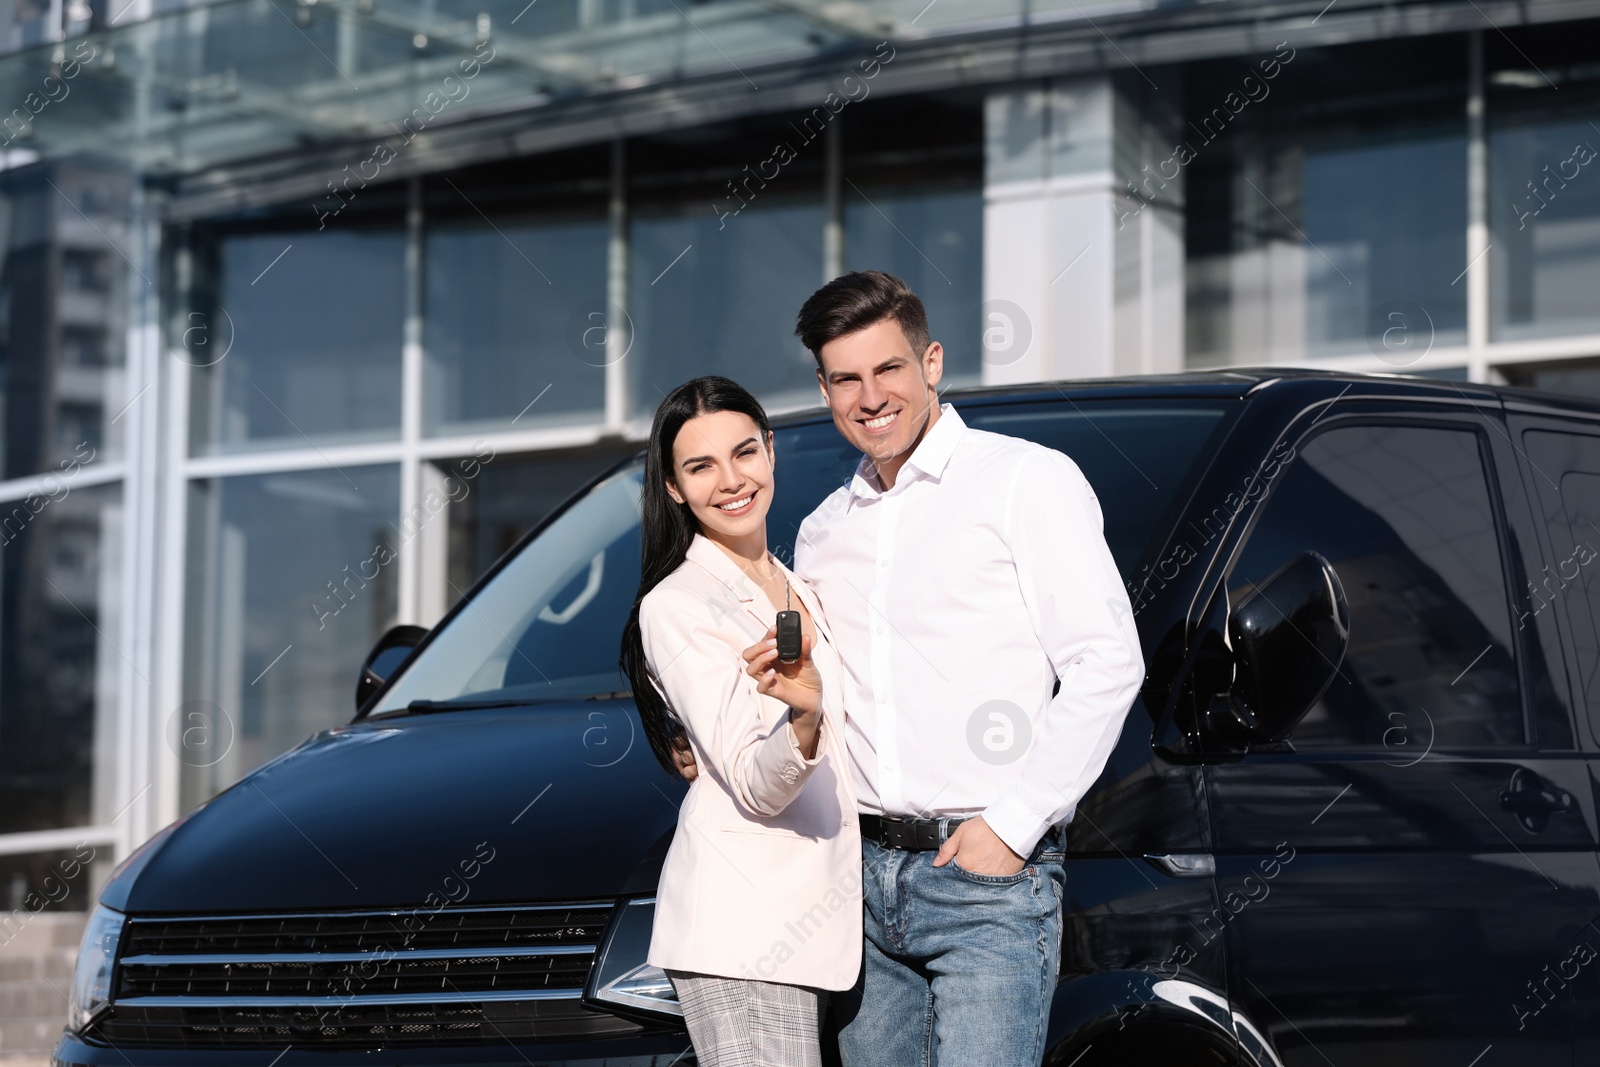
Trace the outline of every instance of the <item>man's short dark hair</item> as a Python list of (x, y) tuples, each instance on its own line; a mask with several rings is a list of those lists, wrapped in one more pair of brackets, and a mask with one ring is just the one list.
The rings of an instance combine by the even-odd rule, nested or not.
[(920, 299), (903, 280), (894, 275), (876, 269), (846, 273), (828, 282), (809, 297), (799, 311), (795, 332), (822, 368), (821, 350), (825, 344), (889, 318), (895, 319), (910, 346), (919, 358), (931, 343), (925, 308)]

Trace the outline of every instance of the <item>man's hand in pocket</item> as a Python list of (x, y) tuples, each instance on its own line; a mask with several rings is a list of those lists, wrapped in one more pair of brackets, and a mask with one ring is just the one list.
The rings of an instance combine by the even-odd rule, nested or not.
[(955, 859), (961, 868), (973, 874), (1007, 876), (1020, 872), (1026, 864), (1026, 860), (1014, 852), (998, 837), (980, 815), (961, 823), (942, 845), (933, 863), (938, 868)]

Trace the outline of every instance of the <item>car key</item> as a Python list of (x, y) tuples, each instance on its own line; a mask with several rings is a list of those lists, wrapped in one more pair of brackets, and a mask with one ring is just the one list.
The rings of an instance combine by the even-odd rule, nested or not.
[(802, 643), (802, 630), (800, 613), (790, 609), (790, 589), (786, 581), (786, 610), (779, 612), (776, 617), (776, 644), (779, 661), (786, 663), (796, 662), (801, 657)]

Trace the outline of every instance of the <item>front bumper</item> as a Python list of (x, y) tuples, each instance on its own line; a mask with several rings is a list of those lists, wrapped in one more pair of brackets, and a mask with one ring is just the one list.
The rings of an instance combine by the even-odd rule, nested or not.
[(220, 1067), (227, 1064), (242, 1067), (343, 1067), (369, 1064), (373, 1067), (403, 1067), (407, 1065), (450, 1065), (454, 1067), (692, 1067), (696, 1062), (686, 1033), (661, 1030), (612, 1039), (586, 1039), (579, 1041), (492, 1045), (394, 1046), (365, 1049), (348, 1046), (328, 1049), (207, 1047), (189, 1049), (138, 1047), (118, 1047), (89, 1043), (71, 1034), (63, 1034), (55, 1050), (51, 1067)]

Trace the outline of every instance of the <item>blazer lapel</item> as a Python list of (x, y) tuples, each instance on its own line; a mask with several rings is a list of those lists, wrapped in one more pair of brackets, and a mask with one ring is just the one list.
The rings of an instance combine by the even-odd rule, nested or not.
[[(725, 588), (732, 601), (741, 605), (760, 626), (763, 633), (776, 624), (765, 594), (726, 553), (702, 534), (696, 533), (685, 557), (696, 563)], [(805, 605), (822, 637), (832, 645), (833, 636), (822, 620), (822, 613), (813, 591), (779, 560), (778, 565), (786, 577), (795, 596)]]
[(697, 533), (687, 551), (686, 558), (696, 563), (723, 586), (730, 601), (743, 607), (764, 631), (774, 625), (774, 620), (763, 616), (757, 608), (765, 606), (766, 598), (762, 591), (725, 552), (703, 535)]

